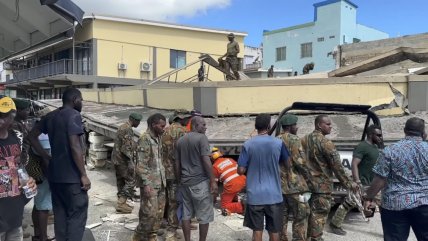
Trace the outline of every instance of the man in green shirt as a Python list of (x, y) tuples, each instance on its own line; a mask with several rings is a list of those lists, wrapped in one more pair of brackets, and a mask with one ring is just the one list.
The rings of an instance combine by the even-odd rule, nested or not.
[[(377, 161), (379, 154), (379, 148), (382, 144), (382, 134), (380, 128), (374, 125), (370, 125), (367, 129), (367, 139), (363, 141), (354, 149), (353, 153), (352, 166), (351, 164), (353, 180), (361, 186), (369, 186), (374, 176), (372, 169)], [(348, 198), (345, 198), (344, 202), (339, 206), (334, 215), (331, 221), (330, 226), (332, 232), (338, 235), (346, 235), (346, 231), (343, 230), (341, 226), (345, 218), (347, 213), (357, 205), (354, 202)]]
[(219, 58), (219, 63), (225, 57), (226, 57), (225, 66), (226, 71), (230, 72), (231, 69), (236, 80), (240, 80), (240, 76), (238, 71), (239, 69), (239, 60), (237, 56), (240, 51), (239, 44), (233, 39), (235, 39), (235, 35), (231, 32), (228, 36), (229, 43), (227, 45), (227, 51), (224, 55)]

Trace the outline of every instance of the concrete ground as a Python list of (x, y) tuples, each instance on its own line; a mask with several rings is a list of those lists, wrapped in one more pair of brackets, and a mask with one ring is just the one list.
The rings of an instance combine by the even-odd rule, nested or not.
[[(114, 171), (111, 169), (104, 168), (102, 169), (95, 169), (88, 172), (93, 188), (89, 191), (90, 199), (87, 224), (88, 226), (97, 224), (100, 225), (91, 229), (97, 241), (124, 241), (131, 240), (133, 227), (138, 223), (138, 215), (139, 203), (135, 203), (135, 207), (133, 213), (128, 215), (116, 215), (114, 205), (116, 201), (116, 188)], [(350, 213), (347, 218), (343, 228), (349, 233), (345, 236), (339, 236), (326, 232), (324, 236), (325, 240), (337, 241), (341, 240), (366, 241), (383, 240), (380, 218), (378, 213), (367, 223), (362, 220), (359, 213)], [(242, 226), (243, 218), (241, 215), (236, 215), (224, 217), (220, 213), (218, 209), (215, 209), (215, 220), (210, 226), (208, 237), (208, 241), (238, 241), (251, 240), (251, 231)], [(24, 231), (31, 234), (32, 230), (30, 216), (33, 203), (31, 201), (26, 207), (24, 216), (27, 227)], [(198, 240), (198, 231), (192, 231), (192, 240)], [(49, 225), (49, 234), (53, 237), (53, 225)], [(409, 241), (416, 241), (412, 231)], [(291, 235), (291, 223), (289, 223), (289, 230), (288, 234)], [(264, 240), (268, 240), (267, 232), (264, 236)], [(164, 240), (161, 236), (158, 241)], [(25, 241), (32, 240), (26, 237)], [(180, 229), (179, 234), (183, 235)], [(325, 230), (328, 231), (328, 226)]]

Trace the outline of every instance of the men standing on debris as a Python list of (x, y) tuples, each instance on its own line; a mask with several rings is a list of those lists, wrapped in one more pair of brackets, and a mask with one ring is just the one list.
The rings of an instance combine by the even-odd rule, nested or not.
[(209, 223), (214, 220), (213, 203), (213, 196), (217, 196), (218, 187), (212, 169), (210, 158), (211, 151), (209, 146), (208, 139), (205, 134), (207, 128), (205, 121), (201, 116), (193, 116), (191, 125), (193, 130), (180, 138), (177, 143), (176, 176), (180, 183), (180, 192), (183, 199), (182, 224), (185, 241), (190, 241), (190, 230), (191, 218), (195, 216), (199, 223), (199, 241), (205, 241), (208, 233)]
[(289, 154), (283, 142), (277, 138), (271, 137), (268, 133), (270, 126), (271, 117), (267, 114), (261, 114), (256, 117), (255, 126), (258, 135), (246, 141), (244, 145), (238, 161), (238, 173), (242, 175), (246, 174), (247, 205), (245, 211), (244, 226), (253, 230), (253, 241), (261, 241), (264, 228), (264, 220), (266, 220), (266, 229), (269, 233), (269, 237), (271, 241), (279, 241), (279, 234), (282, 229), (283, 207), (283, 201), (279, 167), (280, 163), (288, 168), (288, 162)]
[(246, 182), (246, 176), (237, 174), (237, 162), (231, 158), (222, 157), (223, 155), (218, 148), (214, 147), (211, 154), (211, 159), (213, 163), (213, 169), (214, 175), (219, 181), (223, 183), (223, 191), (221, 195), (221, 202), (222, 214), (226, 216), (232, 213), (236, 213), (243, 214), (244, 208), (245, 207), (242, 201), (238, 199), (237, 194), (242, 191), (245, 186)]
[(137, 143), (133, 140), (134, 134), (133, 129), (138, 127), (142, 118), (142, 115), (137, 113), (131, 113), (127, 122), (120, 126), (117, 131), (112, 154), (112, 161), (115, 167), (118, 193), (117, 194), (118, 199), (116, 206), (116, 211), (120, 213), (131, 213), (133, 209), (126, 201), (133, 198), (135, 184), (134, 179), (136, 152)]
[[(55, 235), (57, 240), (82, 240), (87, 218), (88, 202), (88, 195), (87, 191), (91, 188), (91, 183), (86, 173), (84, 158), (84, 150), (81, 137), (84, 133), (81, 116), (82, 104), (83, 99), (80, 90), (70, 87), (65, 90), (62, 97), (63, 106), (47, 114), (32, 130), (29, 135), (29, 139), (32, 146), (36, 152), (41, 154), (44, 168), (48, 166), (47, 176), (50, 184), (55, 223)], [(51, 147), (52, 158), (43, 148), (40, 143), (38, 138), (41, 133), (48, 134)]]
[(226, 57), (225, 66), (225, 70), (230, 73), (230, 69), (232, 71), (236, 80), (240, 80), (240, 76), (238, 71), (239, 69), (239, 61), (237, 56), (240, 51), (239, 44), (234, 40), (235, 36), (232, 32), (227, 36), (229, 41), (227, 45), (227, 52), (217, 60), (220, 62), (224, 60), (221, 60), (225, 57)]
[(140, 187), (141, 198), (139, 214), (139, 223), (134, 232), (133, 241), (157, 241), (157, 232), (160, 228), (163, 217), (165, 205), (165, 191), (166, 183), (165, 170), (162, 161), (162, 146), (161, 137), (164, 132), (164, 129), (166, 125), (166, 119), (161, 113), (157, 113), (150, 116), (147, 120), (147, 130), (139, 139), (137, 150), (137, 159), (136, 174), (137, 186)]
[[(382, 144), (382, 133), (380, 128), (371, 124), (367, 129), (367, 139), (363, 141), (354, 149), (352, 163), (352, 176), (354, 181), (359, 185), (362, 190), (367, 188), (373, 180), (374, 173), (372, 171), (373, 167), (377, 161), (379, 154), (379, 149)], [(351, 209), (355, 208), (357, 204), (352, 200), (346, 197), (343, 203), (339, 206), (331, 220), (330, 225), (332, 232), (338, 235), (346, 235), (346, 231), (342, 230), (342, 224), (347, 214)]]
[(179, 222), (177, 217), (177, 213), (178, 205), (176, 195), (177, 197), (177, 192), (178, 184), (174, 168), (176, 160), (175, 153), (178, 139), (184, 135), (187, 132), (185, 127), (181, 123), (186, 116), (175, 114), (170, 117), (170, 124), (165, 130), (165, 132), (162, 137), (162, 159), (165, 170), (166, 182), (166, 197), (167, 207), (166, 211), (168, 224), (166, 238), (167, 241), (175, 240), (176, 235), (176, 231), (179, 226)]
[(281, 241), (287, 241), (287, 230), (289, 214), (293, 214), (294, 218), (292, 226), (292, 241), (305, 241), (306, 237), (308, 222), (308, 217), (310, 212), (310, 208), (308, 202), (310, 196), (308, 186), (305, 180), (310, 179), (310, 174), (306, 164), (305, 155), (299, 138), (296, 134), (298, 129), (297, 125), (298, 117), (291, 114), (287, 114), (282, 116), (279, 123), (282, 126), (283, 134), (279, 136), (289, 151), (291, 156), (290, 161), (290, 168), (286, 168), (282, 165), (280, 169), (281, 173), (281, 182), (284, 201), (284, 216), (281, 237)]
[(380, 212), (384, 236), (384, 240), (407, 240), (411, 227), (416, 236), (417, 240), (428, 240), (428, 143), (423, 140), (425, 132), (425, 120), (415, 117), (413, 117), (407, 120), (404, 128), (405, 138), (385, 148), (379, 156), (378, 160), (373, 169), (375, 175), (365, 197), (366, 202), (365, 207), (370, 206), (377, 193), (382, 190), (382, 196)]
[(22, 223), (25, 204), (29, 201), (24, 194), (20, 186), (26, 185), (33, 190), (37, 189), (34, 179), (30, 178), (27, 183), (20, 183), (18, 176), (18, 169), (23, 167), (20, 162), (22, 139), (22, 134), (15, 130), (10, 129), (16, 113), (16, 108), (12, 99), (8, 97), (4, 97), (0, 99), (0, 147), (2, 151), (0, 153), (0, 240), (10, 241), (23, 240), (23, 236)]
[(307, 180), (311, 188), (312, 195), (309, 203), (311, 210), (308, 223), (308, 235), (309, 240), (318, 241), (323, 240), (322, 236), (324, 227), (331, 207), (331, 194), (333, 190), (333, 184), (332, 180), (334, 172), (336, 178), (348, 189), (356, 190), (358, 187), (357, 183), (352, 182), (346, 174), (341, 163), (340, 157), (332, 141), (324, 136), (330, 134), (332, 128), (331, 125), (332, 123), (330, 118), (326, 115), (320, 115), (315, 118), (315, 130), (311, 133), (302, 138), (302, 145), (304, 150), (305, 150), (308, 166), (311, 173), (311, 179)]

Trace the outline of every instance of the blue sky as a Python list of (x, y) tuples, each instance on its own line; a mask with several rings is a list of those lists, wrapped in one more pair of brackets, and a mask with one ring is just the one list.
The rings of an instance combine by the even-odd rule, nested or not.
[[(179, 16), (175, 17), (174, 21), (178, 23), (207, 27), (237, 30), (249, 33), (245, 40), (245, 44), (253, 46), (257, 46), (261, 43), (263, 30), (272, 30), (301, 24), (313, 21), (313, 17), (314, 11), (313, 4), (321, 1), (307, 0), (271, 0), (267, 1), (245, 0), (231, 0), (227, 6), (209, 8), (192, 16), (185, 17)], [(392, 37), (428, 32), (428, 16), (427, 12), (428, 4), (428, 0), (364, 0), (358, 1), (356, 0), (352, 2), (358, 5), (357, 20), (358, 23), (386, 32)]]

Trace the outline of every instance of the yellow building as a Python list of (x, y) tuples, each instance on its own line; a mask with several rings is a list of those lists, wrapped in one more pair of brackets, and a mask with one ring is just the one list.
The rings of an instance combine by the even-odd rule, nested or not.
[[(189, 82), (197, 79), (198, 69), (202, 66), (198, 58), (203, 54), (207, 54), (216, 59), (225, 53), (228, 41), (227, 35), (232, 32), (240, 46), (241, 52), (238, 56), (242, 61), (244, 46), (244, 38), (247, 34), (242, 32), (204, 28), (160, 22), (103, 16), (93, 15), (84, 18), (83, 25), (77, 27), (74, 35), (65, 37), (57, 42), (37, 48), (22, 54), (10, 57), (7, 61), (21, 67), (14, 72), (7, 86), (18, 89), (18, 95), (23, 97), (29, 93), (36, 98), (59, 98), (65, 85), (73, 85), (83, 88), (106, 88), (118, 86), (143, 84), (156, 79), (172, 71), (188, 66), (182, 70), (162, 79), (163, 81), (178, 82)], [(204, 64), (204, 71), (210, 81), (221, 81), (225, 79), (223, 73)]]

